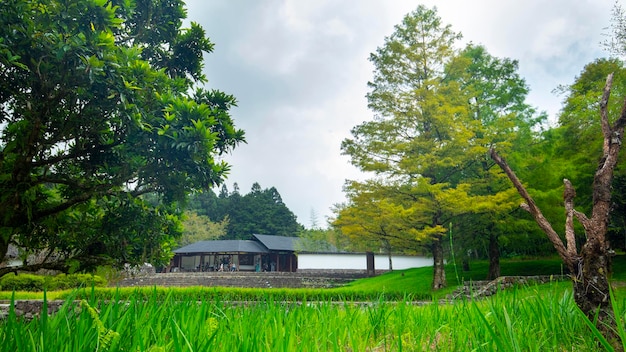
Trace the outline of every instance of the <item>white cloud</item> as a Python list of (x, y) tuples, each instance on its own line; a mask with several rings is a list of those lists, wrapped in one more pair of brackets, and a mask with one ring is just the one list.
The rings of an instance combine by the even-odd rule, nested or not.
[(361, 177), (340, 152), (340, 144), (352, 127), (373, 117), (364, 98), (373, 69), (368, 60), (369, 54), (381, 46), (404, 16), (422, 3), (429, 7), (436, 6), (443, 22), (464, 35), (464, 41), (484, 44), (492, 55), (519, 60), (520, 72), (531, 87), (530, 103), (553, 115), (559, 110), (560, 100), (550, 92), (558, 85), (570, 83), (586, 63), (604, 55), (600, 46), (603, 28), (608, 26), (613, 0), (537, 0), (515, 1), (485, 0), (465, 1), (407, 0), (401, 1), (350, 0), (188, 0), (189, 19), (200, 23), (215, 44), (215, 53), (207, 56), (206, 71), (211, 88), (221, 89), (237, 97), (240, 106), (233, 111), (236, 124), (245, 131), (249, 143), (238, 148), (227, 159), (233, 166), (227, 184), (232, 191), (232, 182), (237, 182), (242, 192), (248, 192), (253, 182), (259, 182), (263, 188), (276, 187), (287, 205), (304, 225), (309, 225), (311, 209), (322, 219), (329, 215), (331, 205), (343, 201), (342, 187), (345, 179)]

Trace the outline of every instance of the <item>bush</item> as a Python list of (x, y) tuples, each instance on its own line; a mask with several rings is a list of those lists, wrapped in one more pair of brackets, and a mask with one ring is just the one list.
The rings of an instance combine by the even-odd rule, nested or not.
[(107, 280), (101, 277), (96, 275), (86, 274), (61, 274), (51, 277), (47, 277), (46, 289), (51, 290), (58, 290), (71, 289), (83, 287), (92, 287), (90, 286), (102, 287), (107, 286)]
[(24, 274), (14, 275), (10, 274), (3, 276), (0, 280), (0, 289), (4, 291), (43, 291), (45, 284), (45, 279), (43, 276), (30, 274)]
[(17, 275), (6, 275), (0, 279), (0, 290), (5, 291), (30, 291), (59, 290), (72, 289), (82, 287), (92, 287), (90, 286), (102, 287), (107, 286), (107, 281), (100, 276), (88, 274), (61, 274), (54, 276), (46, 276), (30, 274), (21, 274)]

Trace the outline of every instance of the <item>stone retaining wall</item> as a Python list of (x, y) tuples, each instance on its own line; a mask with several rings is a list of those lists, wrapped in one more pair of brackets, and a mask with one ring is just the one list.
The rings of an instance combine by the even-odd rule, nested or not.
[(124, 279), (116, 283), (112, 283), (112, 286), (126, 287), (143, 286), (164, 286), (168, 287), (175, 286), (181, 287), (188, 286), (219, 286), (226, 287), (281, 288), (327, 288), (340, 286), (359, 278), (366, 277), (366, 273), (362, 271), (319, 271), (285, 272), (241, 272), (202, 272), (162, 273), (138, 276)]
[[(40, 315), (43, 309), (43, 300), (16, 300), (14, 303), (14, 308), (16, 316), (22, 317), (28, 320), (30, 320)], [(59, 300), (53, 300), (51, 301), (47, 301), (47, 312), (49, 315), (58, 311), (65, 301)], [(10, 301), (0, 301), (0, 319), (4, 319), (8, 316), (10, 308)]]
[(540, 276), (503, 276), (491, 281), (466, 281), (462, 287), (458, 289), (447, 298), (454, 300), (463, 298), (470, 299), (490, 296), (496, 293), (500, 290), (511, 288), (516, 285), (533, 284), (531, 283), (542, 284), (557, 281), (569, 280), (571, 277), (564, 275), (544, 275)]

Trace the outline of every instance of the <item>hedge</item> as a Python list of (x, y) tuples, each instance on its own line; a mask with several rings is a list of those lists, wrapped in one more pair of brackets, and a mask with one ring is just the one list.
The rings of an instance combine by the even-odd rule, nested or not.
[(49, 276), (30, 274), (21, 274), (15, 275), (9, 274), (0, 278), (0, 291), (34, 291), (53, 290), (60, 290), (94, 286), (99, 287), (103, 287), (107, 286), (107, 281), (100, 276), (88, 274), (61, 274), (54, 276)]

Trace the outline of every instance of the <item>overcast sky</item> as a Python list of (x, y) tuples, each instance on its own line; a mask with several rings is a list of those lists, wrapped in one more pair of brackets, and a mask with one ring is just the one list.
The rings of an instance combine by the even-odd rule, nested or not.
[(372, 79), (373, 68), (367, 57), (394, 31), (394, 26), (419, 5), (436, 6), (442, 21), (463, 34), (463, 43), (472, 42), (484, 45), (491, 55), (519, 60), (520, 73), (530, 87), (529, 103), (554, 118), (558, 112), (562, 98), (551, 93), (559, 84), (570, 84), (586, 64), (597, 58), (607, 56), (600, 44), (605, 38), (615, 0), (451, 0), (429, 1), (397, 0), (187, 0), (189, 20), (201, 23), (215, 46), (214, 52), (206, 57), (205, 68), (209, 86), (236, 96), (239, 105), (232, 112), (237, 127), (245, 130), (247, 141), (225, 158), (233, 167), (226, 184), (231, 193), (236, 182), (242, 194), (248, 193), (253, 183), (258, 182), (263, 189), (276, 187), (288, 208), (296, 214), (299, 223), (311, 228), (313, 212), (319, 226), (324, 226), (334, 204), (346, 201), (342, 189), (345, 179), (363, 179), (361, 175), (340, 152), (341, 141), (350, 136), (350, 129), (374, 116), (366, 107), (367, 82)]

